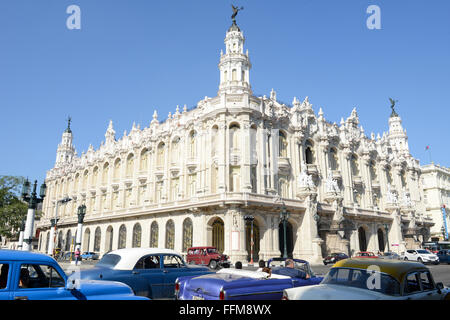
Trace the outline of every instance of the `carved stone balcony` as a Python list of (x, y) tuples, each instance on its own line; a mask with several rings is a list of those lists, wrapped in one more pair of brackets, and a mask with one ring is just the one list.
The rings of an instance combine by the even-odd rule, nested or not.
[(318, 176), (318, 170), (316, 165), (314, 164), (307, 164), (307, 174), (315, 176)]
[(362, 187), (363, 185), (363, 181), (361, 177), (362, 176), (354, 176), (352, 177), (353, 185), (357, 187)]
[(291, 166), (289, 158), (279, 157), (278, 160), (278, 169), (283, 172), (289, 172), (291, 168)]

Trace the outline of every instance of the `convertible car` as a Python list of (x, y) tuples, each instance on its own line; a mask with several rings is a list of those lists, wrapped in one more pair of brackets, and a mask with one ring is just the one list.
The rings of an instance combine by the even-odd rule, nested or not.
[(294, 259), (295, 265), (294, 269), (284, 267), (283, 261), (269, 260), (270, 273), (259, 271), (252, 271), (228, 268), (219, 270), (217, 273), (194, 277), (181, 277), (177, 279), (175, 287), (176, 298), (182, 300), (281, 300), (283, 289), (304, 286), (309, 286), (318, 284), (322, 281), (323, 277), (316, 277), (310, 268), (309, 263), (303, 260)]
[(147, 248), (131, 248), (129, 249), (121, 249), (107, 253), (102, 258), (93, 268), (80, 271), (81, 275), (81, 279), (102, 280), (112, 280), (122, 282), (130, 286), (136, 295), (148, 297), (153, 299), (162, 298), (174, 298), (175, 281), (177, 277), (186, 276), (197, 276), (211, 273), (207, 267), (193, 266), (187, 266), (181, 256), (174, 251), (169, 249)]
[(361, 259), (349, 259), (338, 261), (328, 273), (320, 284), (316, 286), (297, 288), (291, 288), (284, 290), (283, 296), (282, 300), (444, 300), (450, 300), (450, 293), (449, 288), (445, 288), (442, 283), (435, 283), (431, 273), (428, 268), (421, 263), (415, 262), (408, 262), (392, 260), (359, 258)]
[(56, 261), (52, 258), (44, 254), (34, 253), (25, 251), (5, 250), (0, 250), (0, 300), (148, 300), (147, 298), (135, 296), (130, 287), (122, 283), (110, 281), (82, 281), (72, 274), (69, 278)]

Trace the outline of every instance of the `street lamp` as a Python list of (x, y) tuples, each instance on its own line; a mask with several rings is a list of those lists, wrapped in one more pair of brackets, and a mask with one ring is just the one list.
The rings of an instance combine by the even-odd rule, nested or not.
[(63, 204), (68, 202), (72, 200), (71, 198), (67, 197), (64, 198), (56, 201), (55, 210), (55, 217), (52, 219), (50, 219), (51, 224), (50, 237), (51, 241), (50, 241), (48, 249), (47, 254), (52, 255), (54, 255), (54, 248), (56, 240), (56, 232), (57, 222), (59, 221), (58, 214), (58, 208), (59, 204)]
[(19, 237), (18, 250), (22, 250), (23, 246), (24, 233), (25, 225), (25, 220), (22, 220), (22, 224), (21, 222)]
[(250, 264), (253, 264), (253, 248), (254, 244), (253, 237), (253, 226), (254, 216), (252, 215), (245, 215), (244, 218), (244, 220), (251, 223), (250, 243)]
[(287, 236), (286, 238), (287, 230), (287, 224), (290, 214), (286, 209), (286, 208), (283, 202), (280, 214), (280, 220), (283, 224), (283, 233), (284, 243), (283, 258), (288, 258), (287, 249)]
[(77, 232), (76, 239), (75, 252), (78, 248), (79, 249), (81, 250), (81, 246), (82, 230), (82, 226), (86, 212), (86, 207), (83, 203), (83, 205), (79, 206), (77, 216), (78, 214), (78, 227)]
[(389, 226), (386, 222), (384, 225), (384, 227), (386, 231), (386, 237), (388, 249), (388, 252), (392, 251), (390, 250), (389, 239), (389, 233), (388, 235), (389, 230)]
[(24, 242), (22, 250), (25, 251), (32, 251), (32, 243), (35, 213), (38, 203), (41, 203), (45, 197), (46, 191), (46, 186), (45, 182), (40, 186), (39, 197), (38, 199), (36, 191), (37, 185), (37, 181), (36, 179), (33, 186), (33, 190), (30, 195), (30, 183), (27, 178), (23, 185), (22, 194), (22, 200), (28, 203), (28, 209), (27, 216), (24, 233)]

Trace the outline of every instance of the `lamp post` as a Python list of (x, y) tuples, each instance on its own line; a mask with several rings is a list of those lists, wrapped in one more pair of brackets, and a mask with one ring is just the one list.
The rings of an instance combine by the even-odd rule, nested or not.
[(45, 197), (46, 191), (46, 186), (45, 182), (41, 185), (38, 199), (36, 191), (37, 185), (37, 181), (36, 179), (33, 186), (33, 190), (30, 195), (30, 183), (27, 179), (24, 183), (22, 191), (22, 199), (28, 203), (28, 209), (26, 222), (24, 232), (24, 240), (22, 251), (32, 251), (32, 243), (35, 213), (38, 203), (41, 203)]
[(77, 249), (81, 250), (82, 229), (84, 218), (84, 217), (86, 213), (86, 207), (84, 204), (78, 207), (78, 225), (76, 239), (75, 248), (75, 252)]
[(253, 237), (253, 226), (254, 216), (252, 215), (245, 215), (244, 218), (244, 220), (251, 223), (250, 243), (250, 264), (253, 264), (253, 248), (254, 244)]
[(71, 198), (67, 197), (64, 198), (56, 201), (55, 210), (55, 216), (54, 218), (50, 220), (51, 224), (50, 236), (50, 240), (48, 249), (47, 254), (50, 255), (54, 255), (54, 249), (56, 241), (56, 232), (57, 222), (59, 221), (58, 214), (58, 208), (59, 204), (63, 204), (68, 202), (72, 200)]
[(18, 248), (18, 250), (22, 250), (23, 246), (24, 233), (25, 225), (25, 220), (22, 220), (22, 223), (20, 228), (19, 239), (17, 250)]
[(287, 231), (287, 224), (290, 214), (286, 209), (286, 208), (283, 202), (280, 214), (280, 220), (283, 224), (283, 241), (284, 247), (283, 254), (283, 258), (288, 258), (287, 249), (287, 235), (286, 237)]
[(389, 239), (389, 233), (388, 235), (389, 230), (389, 226), (386, 222), (384, 225), (384, 227), (386, 231), (386, 237), (388, 249), (388, 252), (392, 251), (390, 250)]

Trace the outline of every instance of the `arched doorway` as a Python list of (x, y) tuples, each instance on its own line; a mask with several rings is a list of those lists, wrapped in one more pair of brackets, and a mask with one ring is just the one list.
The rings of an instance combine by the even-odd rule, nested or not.
[(366, 251), (367, 249), (367, 241), (365, 229), (363, 227), (359, 227), (358, 231), (359, 243), (359, 250), (362, 251)]
[[(286, 243), (287, 253), (288, 257), (292, 258), (293, 256), (294, 241), (293, 240), (293, 230), (292, 226), (290, 222), (286, 222)], [(284, 227), (283, 223), (279, 223), (279, 249), (281, 253), (282, 257), (284, 253)]]
[(378, 229), (377, 233), (378, 237), (378, 242), (379, 250), (380, 252), (384, 252), (385, 248), (385, 243), (383, 230), (382, 229)]
[[(256, 220), (254, 220), (253, 223), (253, 261), (258, 261), (259, 259), (260, 243), (260, 233), (258, 224)], [(246, 239), (246, 243), (247, 257), (248, 261), (251, 261), (251, 240), (252, 224), (250, 221), (246, 221), (245, 228)]]
[(84, 235), (83, 244), (83, 249), (81, 249), (85, 252), (89, 251), (90, 235), (90, 230), (88, 227), (85, 231)]
[(65, 247), (65, 251), (70, 251), (71, 249), (72, 239), (72, 235), (71, 230), (68, 230), (66, 236)]
[(212, 246), (216, 247), (219, 252), (223, 252), (224, 250), (224, 223), (222, 219), (218, 218), (216, 218), (212, 224)]

